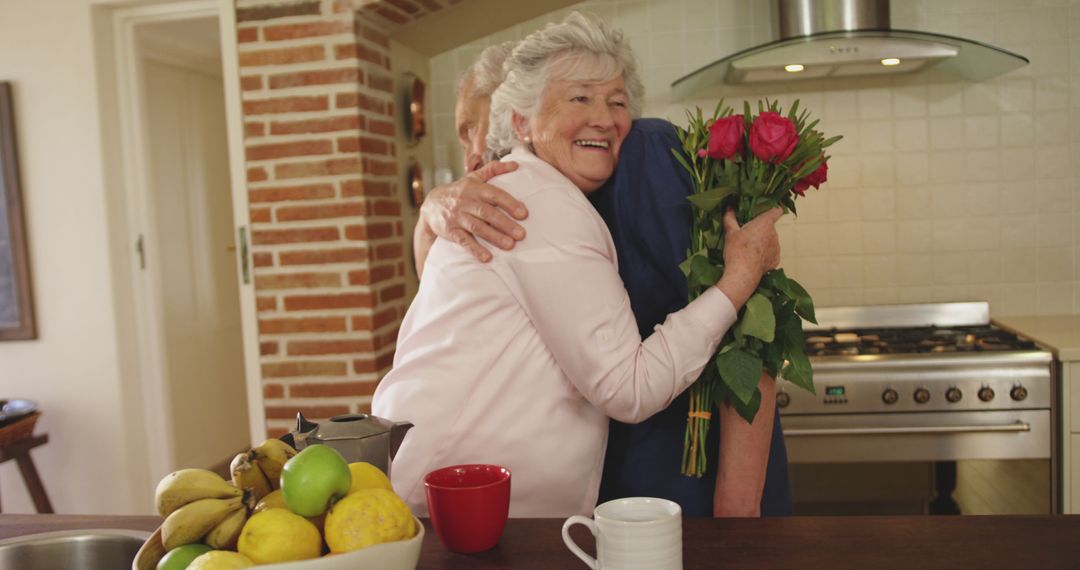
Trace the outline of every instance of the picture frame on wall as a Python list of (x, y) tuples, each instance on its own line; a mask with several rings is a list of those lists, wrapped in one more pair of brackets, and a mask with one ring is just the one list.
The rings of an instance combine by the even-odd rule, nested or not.
[(0, 340), (26, 340), (38, 338), (33, 307), (28, 249), (19, 175), (15, 131), (12, 91), (10, 82), (0, 81)]

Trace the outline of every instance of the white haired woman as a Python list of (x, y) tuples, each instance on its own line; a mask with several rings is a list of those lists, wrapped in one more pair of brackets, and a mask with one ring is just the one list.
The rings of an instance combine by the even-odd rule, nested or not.
[(638, 423), (665, 407), (695, 380), (765, 271), (779, 263), (779, 248), (773, 212), (739, 228), (732, 215), (727, 218), (726, 273), (717, 286), (668, 318), (643, 343), (617, 271), (615, 250), (608, 229), (583, 195), (601, 186), (613, 173), (621, 145), (639, 108), (643, 91), (631, 50), (620, 34), (597, 19), (576, 13), (523, 39), (506, 63), (507, 78), (493, 95), (488, 147), (520, 167), (491, 181), (528, 206), (527, 237), (511, 251), (497, 251), (490, 263), (482, 263), (458, 246), (439, 239), (430, 250), (421, 287), (401, 326), (393, 370), (381, 381), (372, 403), (375, 415), (414, 423), (392, 465), (393, 486), (418, 515), (426, 513), (422, 477), (434, 468), (463, 463), (495, 463), (512, 469), (511, 517), (549, 517), (591, 512), (596, 503), (609, 418)]

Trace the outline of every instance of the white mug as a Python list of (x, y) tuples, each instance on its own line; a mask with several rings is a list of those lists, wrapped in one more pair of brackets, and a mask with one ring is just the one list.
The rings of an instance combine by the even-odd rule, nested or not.
[[(682, 531), (681, 508), (676, 502), (658, 498), (636, 497), (609, 501), (595, 507), (593, 519), (579, 515), (572, 516), (565, 521), (562, 531), (564, 541), (570, 550), (594, 570), (634, 570), (638, 569), (661, 570), (682, 570)], [(589, 528), (596, 538), (597, 558), (590, 557), (570, 538), (569, 528), (575, 524), (581, 524)]]

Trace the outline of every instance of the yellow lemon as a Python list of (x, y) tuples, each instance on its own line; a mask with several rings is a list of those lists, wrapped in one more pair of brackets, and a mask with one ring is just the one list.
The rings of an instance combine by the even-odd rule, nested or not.
[[(255, 506), (253, 513), (258, 513), (271, 508), (277, 508), (288, 509), (281, 489), (277, 489), (263, 497)], [(311, 522), (322, 532), (325, 516), (325, 514), (313, 517), (304, 517)]]
[(363, 489), (378, 488), (393, 491), (390, 481), (385, 473), (377, 467), (367, 462), (355, 462), (348, 465), (352, 478), (352, 484), (349, 492), (352, 493)]
[(238, 544), (238, 551), (245, 555), (257, 564), (266, 564), (315, 558), (321, 556), (322, 540), (318, 529), (308, 520), (286, 509), (270, 508), (255, 514), (247, 521), (241, 533)]
[(187, 566), (187, 570), (236, 570), (255, 566), (254, 562), (246, 556), (237, 552), (218, 550), (214, 550), (201, 555), (196, 558)]
[(347, 495), (333, 506), (327, 515), (325, 523), (325, 535), (327, 544), (333, 553), (348, 552), (376, 544), (401, 540), (413, 537), (416, 531), (412, 515), (407, 505), (393, 492), (382, 489), (364, 489)]

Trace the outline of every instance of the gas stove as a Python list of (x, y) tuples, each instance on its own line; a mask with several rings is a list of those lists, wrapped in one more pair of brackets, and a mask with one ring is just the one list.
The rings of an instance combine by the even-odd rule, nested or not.
[(926, 462), (934, 464), (939, 498), (947, 506), (939, 513), (957, 512), (950, 497), (950, 481), (955, 484), (957, 460), (1031, 460), (1048, 463), (1048, 504), (1056, 506), (1056, 391), (1057, 365), (1052, 353), (1031, 340), (999, 327), (990, 321), (987, 302), (826, 308), (817, 311), (819, 324), (806, 326), (806, 346), (814, 373), (815, 395), (778, 380), (777, 397), (791, 464), (874, 464)]
[(1015, 457), (1050, 457), (1052, 448), (1052, 411), (1055, 407), (1055, 364), (1051, 352), (990, 322), (988, 303), (952, 303), (820, 309), (818, 326), (805, 332), (817, 394), (812, 394), (779, 380), (777, 397), (792, 462), (895, 461), (928, 461)]
[(1036, 343), (991, 325), (944, 327), (942, 328), (932, 326), (904, 328), (870, 328), (839, 330), (835, 329), (826, 331), (816, 330), (805, 339), (809, 356), (844, 356), (874, 354), (959, 353), (996, 352), (1030, 350), (1038, 350)]

